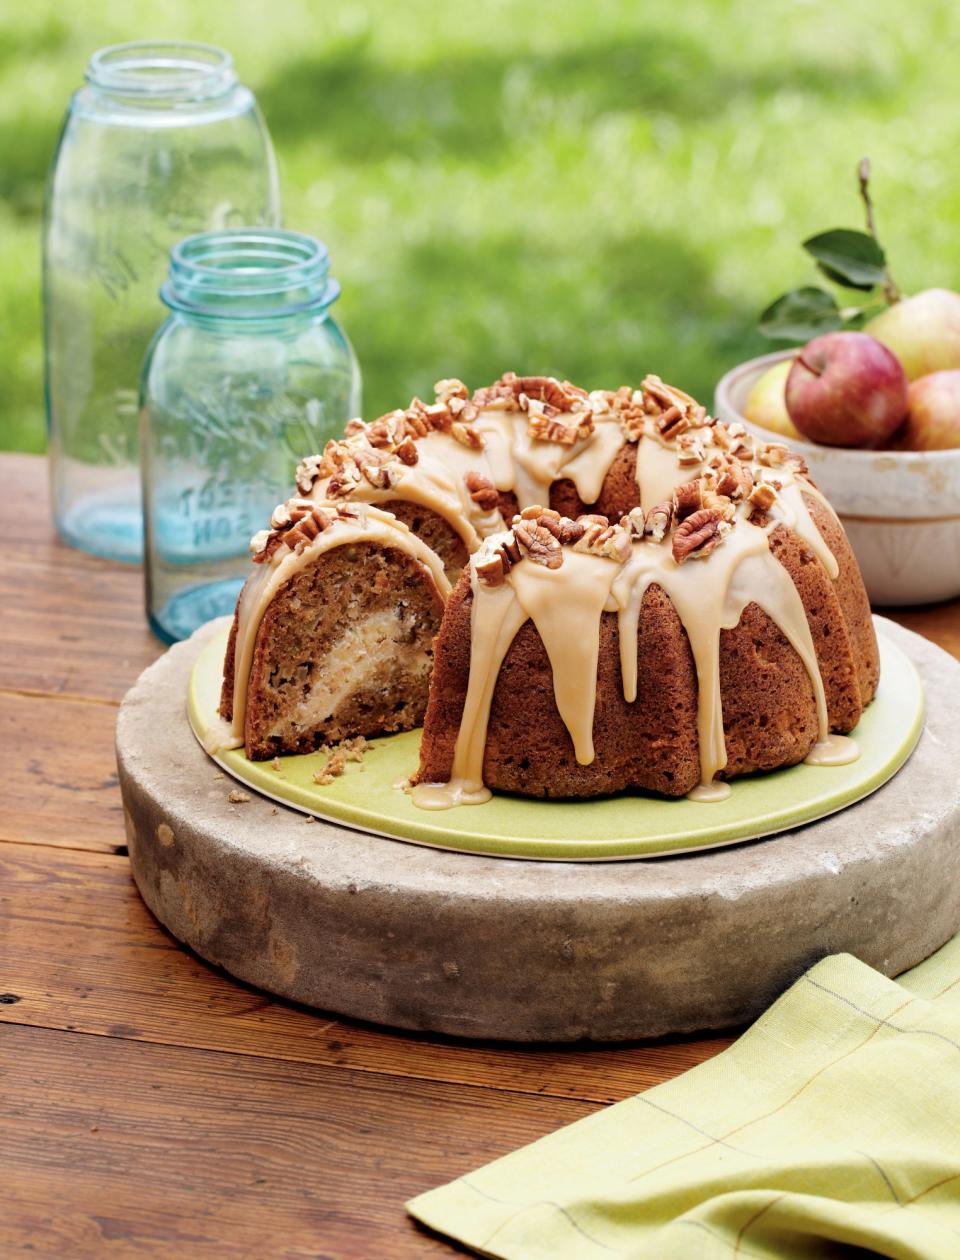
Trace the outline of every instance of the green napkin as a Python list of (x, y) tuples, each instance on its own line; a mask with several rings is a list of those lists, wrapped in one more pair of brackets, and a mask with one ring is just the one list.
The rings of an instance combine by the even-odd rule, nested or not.
[(422, 1222), (487, 1256), (513, 1260), (729, 1260), (730, 1256), (771, 1260), (879, 1256), (908, 1260), (956, 1260), (960, 1255), (960, 940), (958, 936), (926, 962), (893, 982), (847, 954), (827, 958), (802, 977), (728, 1050), (671, 1081), (606, 1109), (408, 1203), (408, 1210)]

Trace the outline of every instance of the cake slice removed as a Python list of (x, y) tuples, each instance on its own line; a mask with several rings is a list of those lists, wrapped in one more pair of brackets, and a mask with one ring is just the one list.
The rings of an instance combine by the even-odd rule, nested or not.
[(390, 513), (365, 505), (330, 505), (294, 499), (275, 510), (271, 530), (256, 536), (252, 544), (256, 566), (239, 599), (226, 655), (220, 713), (231, 728), (222, 744), (244, 747), (248, 758), (261, 761), (282, 753), (307, 753), (342, 739), (410, 729), (423, 722), (433, 661), (433, 643), (450, 587), (438, 556)]

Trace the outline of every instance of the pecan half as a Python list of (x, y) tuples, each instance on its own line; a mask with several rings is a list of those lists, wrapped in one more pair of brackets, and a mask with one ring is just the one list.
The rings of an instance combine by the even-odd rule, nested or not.
[(513, 533), (516, 541), (530, 559), (551, 569), (559, 568), (563, 562), (562, 548), (559, 540), (553, 530), (539, 520), (521, 517), (514, 518)]
[(498, 491), (491, 480), (472, 470), (463, 475), (467, 491), (471, 499), (482, 511), (487, 512), (494, 510), (497, 506), (499, 501)]
[(676, 563), (681, 564), (690, 559), (702, 559), (709, 555), (720, 543), (731, 527), (730, 522), (724, 519), (722, 512), (715, 508), (705, 508), (695, 513), (680, 523), (673, 535), (672, 546), (672, 553)]

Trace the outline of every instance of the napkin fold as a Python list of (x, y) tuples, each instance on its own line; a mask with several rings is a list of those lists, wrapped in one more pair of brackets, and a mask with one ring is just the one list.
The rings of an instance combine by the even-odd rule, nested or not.
[(407, 1204), (416, 1219), (484, 1255), (509, 1260), (723, 1260), (816, 1260), (873, 1256), (910, 1260), (956, 1260), (960, 1255), (960, 941), (958, 936), (924, 963), (893, 982), (849, 955), (832, 955), (804, 974), (730, 1049), (668, 1082), (611, 1106)]

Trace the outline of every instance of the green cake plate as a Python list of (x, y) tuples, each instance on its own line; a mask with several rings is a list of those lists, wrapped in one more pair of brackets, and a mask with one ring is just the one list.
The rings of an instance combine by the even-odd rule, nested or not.
[[(242, 784), (264, 796), (314, 816), (396, 840), (488, 856), (555, 861), (632, 860), (732, 844), (790, 830), (840, 810), (874, 792), (900, 769), (915, 747), (923, 726), (924, 700), (920, 678), (910, 659), (881, 635), (881, 680), (878, 694), (852, 733), (862, 752), (857, 762), (837, 767), (802, 766), (736, 779), (727, 800), (707, 803), (657, 797), (637, 792), (583, 801), (541, 801), (501, 793), (485, 804), (438, 811), (421, 810), (395, 784), (409, 776), (418, 764), (420, 730), (373, 739), (361, 763), (348, 763), (345, 773), (326, 787), (313, 782), (327, 759), (322, 753), (281, 757), (279, 770), (270, 763), (249, 761), (242, 750), (224, 751), (212, 758)], [(193, 666), (187, 711), (193, 731), (201, 742), (217, 711), (227, 630), (208, 643)]]

